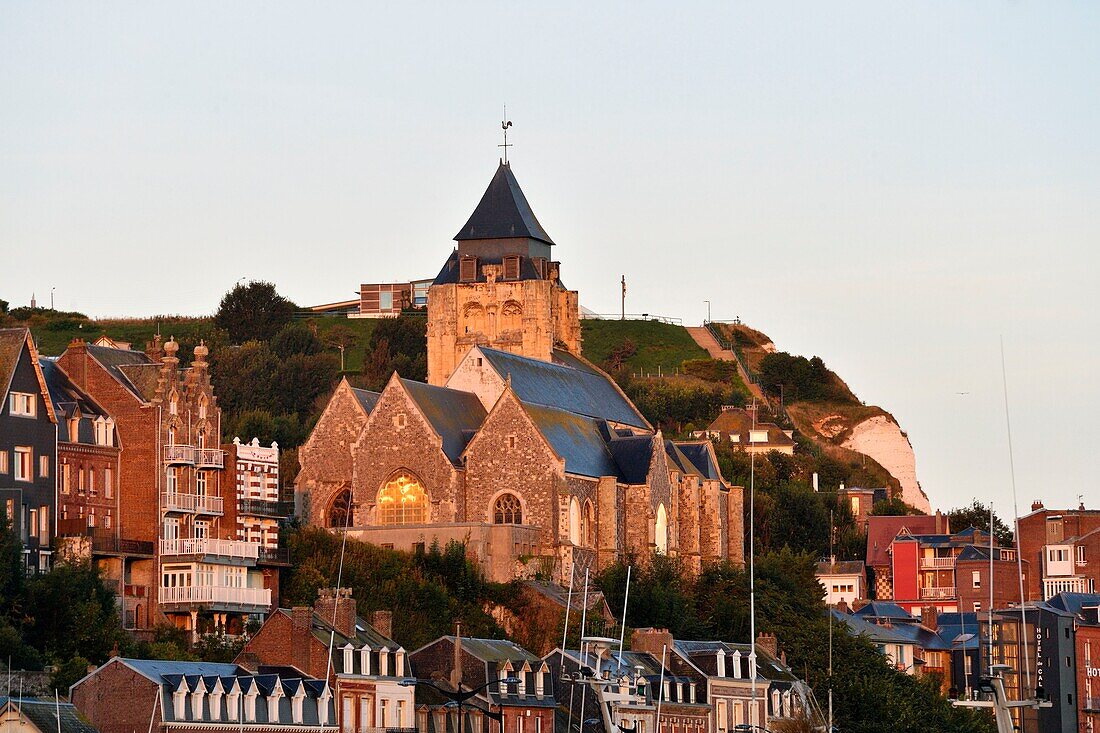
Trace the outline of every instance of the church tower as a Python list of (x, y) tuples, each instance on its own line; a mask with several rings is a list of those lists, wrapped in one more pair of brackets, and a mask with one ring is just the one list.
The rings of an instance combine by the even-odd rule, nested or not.
[(560, 279), (560, 262), (554, 261), (551, 250), (555, 245), (536, 218), (507, 162), (502, 162), (471, 217), (454, 238), (458, 244), (429, 289), (427, 338), (428, 380), (431, 385), (443, 385), (468, 350), (476, 344), (550, 362), (554, 348), (580, 354), (581, 341), (577, 292), (566, 289)]

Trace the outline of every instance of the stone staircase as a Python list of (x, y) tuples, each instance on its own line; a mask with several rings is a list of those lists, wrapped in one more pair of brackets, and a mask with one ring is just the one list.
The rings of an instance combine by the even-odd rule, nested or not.
[(752, 395), (765, 404), (768, 404), (768, 400), (759, 385), (755, 383), (731, 350), (723, 349), (709, 329), (704, 326), (686, 327), (686, 329), (696, 343), (705, 350), (713, 359), (734, 362), (737, 366), (738, 372), (742, 380)]

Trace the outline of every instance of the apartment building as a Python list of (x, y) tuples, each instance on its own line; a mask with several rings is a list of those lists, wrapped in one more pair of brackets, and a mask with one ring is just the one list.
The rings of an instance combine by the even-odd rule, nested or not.
[[(270, 553), (262, 542), (238, 539), (238, 488), (236, 476), (226, 470), (226, 451), (220, 448), (221, 416), (207, 363), (208, 349), (202, 342), (194, 347), (192, 364), (181, 367), (178, 344), (173, 338), (161, 344), (158, 336), (144, 352), (118, 345), (92, 345), (76, 339), (56, 362), (74, 386), (112, 418), (121, 450), (116, 488), (119, 513), (111, 528), (125, 553), (118, 553), (120, 562), (107, 565), (107, 578), (119, 587), (124, 620), (128, 628), (147, 629), (165, 621), (190, 632), (193, 639), (202, 633), (242, 633), (247, 619), (267, 614), (277, 593), (277, 565), (286, 559)], [(151, 554), (139, 552), (151, 546)]]
[(1026, 587), (1030, 600), (1047, 600), (1060, 593), (1093, 593), (1100, 589), (1100, 510), (1085, 509), (1083, 502), (1077, 509), (1055, 510), (1045, 508), (1040, 500), (1032, 504), (1032, 512), (1019, 519), (1021, 554), (1038, 571), (1030, 577)]

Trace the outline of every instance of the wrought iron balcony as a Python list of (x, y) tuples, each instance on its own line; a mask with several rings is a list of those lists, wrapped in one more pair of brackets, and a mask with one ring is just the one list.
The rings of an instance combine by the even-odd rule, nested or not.
[(224, 463), (225, 451), (220, 449), (200, 448), (196, 448), (194, 452), (195, 454), (195, 464), (198, 469), (220, 469), (224, 467)]
[(256, 499), (239, 499), (238, 504), (238, 513), (242, 515), (282, 518), (291, 516), (294, 512), (294, 503), (289, 501), (271, 501)]
[(259, 549), (258, 562), (264, 564), (290, 565), (290, 561), (289, 548), (269, 548), (263, 547)]
[(162, 509), (167, 512), (174, 512), (219, 515), (223, 514), (223, 499), (219, 496), (212, 496), (170, 491), (161, 493)]
[(195, 447), (188, 445), (171, 444), (164, 446), (164, 462), (169, 465), (194, 465), (195, 461)]

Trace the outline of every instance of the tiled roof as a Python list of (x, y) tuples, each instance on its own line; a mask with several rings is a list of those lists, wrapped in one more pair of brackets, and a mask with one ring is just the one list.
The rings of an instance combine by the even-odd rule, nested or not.
[(501, 162), (483, 196), (469, 219), (454, 238), (457, 241), (480, 239), (527, 237), (550, 244), (554, 244), (535, 216), (509, 166)]
[(0, 710), (9, 702), (15, 707), (42, 733), (97, 733), (97, 729), (81, 717), (79, 713), (71, 703), (59, 703), (54, 700), (31, 698), (0, 697)]
[(555, 408), (648, 430), (650, 427), (642, 415), (619, 390), (610, 377), (576, 358), (569, 359), (568, 364), (542, 361), (486, 347), (480, 347), (481, 352), (501, 378), (511, 377), (512, 389), (522, 402)]
[(155, 396), (162, 370), (161, 364), (149, 363), (147, 364), (125, 364), (118, 367), (145, 401), (151, 401)]
[(934, 515), (909, 515), (905, 516), (868, 516), (868, 531), (866, 561), (868, 566), (877, 567), (890, 564), (889, 548), (896, 536), (904, 529), (912, 533), (935, 533), (937, 529), (937, 519), (941, 521), (944, 528), (948, 525), (946, 517), (939, 518)]
[[(767, 430), (768, 436), (768, 445), (777, 446), (795, 446), (795, 441), (776, 425), (772, 423), (757, 420), (754, 429), (752, 415), (749, 411), (738, 408), (722, 410), (718, 416), (706, 429), (710, 432), (719, 432), (725, 434), (736, 434), (740, 436), (746, 436), (750, 430)], [(741, 443), (748, 443), (747, 438), (742, 438)]]
[(537, 428), (559, 457), (565, 460), (565, 472), (589, 477), (620, 476), (620, 470), (605, 441), (599, 420), (554, 408), (534, 405), (525, 405), (525, 409)]
[(485, 418), (486, 412), (477, 396), (469, 392), (431, 385), (401, 378), (402, 384), (443, 442), (443, 450), (453, 463), (458, 464), (462, 453), (473, 434), (478, 430)]
[(817, 563), (816, 570), (816, 575), (845, 574), (864, 574), (865, 566), (863, 561), (825, 561)]
[(28, 338), (28, 328), (13, 328), (11, 329), (0, 329), (0, 386), (3, 390), (0, 396), (6, 398), (7, 393), (17, 365), (19, 357)]

